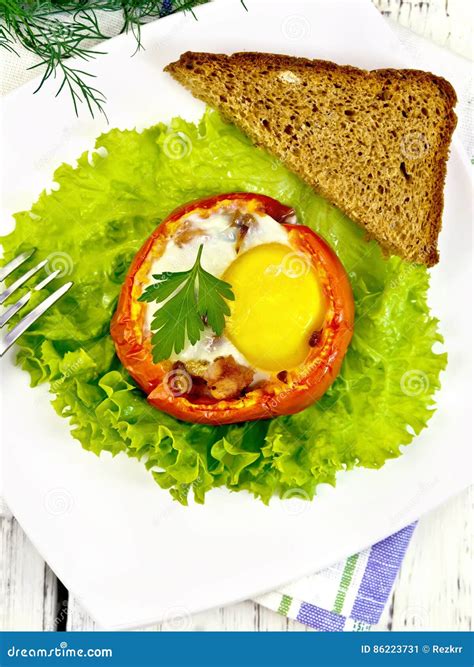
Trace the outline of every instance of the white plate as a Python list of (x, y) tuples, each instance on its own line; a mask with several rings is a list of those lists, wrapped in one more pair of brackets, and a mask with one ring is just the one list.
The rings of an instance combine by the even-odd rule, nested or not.
[[(95, 458), (71, 439), (66, 422), (52, 412), (45, 389), (29, 390), (27, 375), (12, 366), (12, 356), (4, 363), (4, 492), (8, 503), (37, 548), (66, 586), (76, 594), (86, 609), (105, 627), (127, 628), (253, 596), (326, 566), (398, 530), (467, 485), (470, 477), (469, 378), (470, 327), (466, 309), (470, 303), (470, 185), (467, 166), (458, 150), (453, 150), (449, 164), (440, 264), (433, 271), (432, 306), (440, 321), (450, 359), (438, 400), (439, 409), (426, 429), (398, 460), (392, 461), (379, 471), (361, 469), (339, 475), (337, 488), (321, 487), (317, 499), (302, 510), (276, 500), (267, 508), (244, 493), (211, 492), (205, 506), (181, 507), (154, 483), (142, 464), (124, 456)], [(400, 46), (369, 1), (247, 2), (247, 13), (237, 0), (204, 6), (196, 11), (199, 20), (179, 14), (149, 25), (143, 31), (146, 50), (132, 58), (133, 38), (124, 35), (107, 44), (108, 54), (94, 62), (98, 88), (106, 93), (111, 127), (143, 127), (179, 114), (196, 120), (204, 108), (161, 69), (187, 49), (215, 51), (258, 50), (324, 58), (369, 68), (401, 65)], [(75, 119), (67, 100), (57, 100), (43, 92), (32, 98), (33, 82), (7, 97), (3, 114), (9, 137), (4, 150), (4, 222), (17, 210), (28, 208), (60, 162), (76, 158), (106, 126), (103, 120)]]

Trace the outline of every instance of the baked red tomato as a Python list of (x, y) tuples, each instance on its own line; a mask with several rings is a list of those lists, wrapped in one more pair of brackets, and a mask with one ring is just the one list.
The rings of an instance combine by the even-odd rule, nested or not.
[[(148, 238), (132, 262), (120, 295), (118, 306), (111, 325), (111, 332), (119, 359), (145, 393), (153, 406), (182, 420), (199, 423), (222, 424), (261, 419), (298, 412), (320, 398), (337, 376), (353, 332), (354, 306), (351, 288), (344, 268), (328, 244), (309, 228), (295, 223), (294, 211), (269, 197), (247, 193), (230, 193), (192, 202), (173, 211)], [(204, 270), (231, 285), (235, 299), (229, 302), (224, 331), (218, 336), (208, 329), (205, 315), (201, 339), (193, 345), (185, 343), (167, 359), (153, 363), (152, 320), (158, 305), (138, 301), (155, 275), (190, 270), (200, 249)]]

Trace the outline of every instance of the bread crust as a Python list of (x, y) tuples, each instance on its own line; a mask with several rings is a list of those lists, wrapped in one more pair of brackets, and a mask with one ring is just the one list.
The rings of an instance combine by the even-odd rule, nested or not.
[[(317, 191), (337, 206), (353, 220), (365, 229), (369, 237), (375, 238), (387, 252), (397, 254), (408, 260), (432, 266), (439, 261), (437, 241), (440, 230), (444, 200), (443, 193), (450, 142), (457, 120), (453, 109), (457, 100), (455, 90), (448, 81), (429, 72), (411, 69), (394, 69), (364, 70), (348, 65), (339, 65), (329, 61), (256, 52), (239, 52), (231, 55), (188, 52), (182, 54), (178, 61), (170, 64), (164, 69), (197, 97), (212, 106), (216, 106), (226, 118), (240, 127), (257, 144), (271, 152)], [(291, 154), (292, 137), (288, 137), (287, 153), (269, 137), (264, 136), (257, 122), (242, 121), (243, 113), (237, 101), (232, 104), (220, 101), (217, 95), (227, 77), (243, 81), (252, 74), (260, 76), (279, 71), (298, 77), (303, 83), (315, 77), (336, 77), (349, 89), (354, 86), (382, 96), (387, 86), (394, 87), (401, 84), (424, 92), (430, 104), (437, 97), (433, 105), (436, 110), (436, 154), (424, 183), (429, 190), (423, 200), (426, 211), (422, 224), (418, 224), (419, 229), (405, 230), (406, 240), (400, 234), (392, 235), (387, 225), (377, 224), (378, 217), (370, 216), (369, 206), (373, 204), (373, 195), (367, 203), (367, 216), (361, 200), (353, 207), (341, 199), (337, 190), (332, 187), (331, 182), (323, 183), (304, 161), (299, 162)], [(413, 207), (413, 220), (418, 219), (419, 206), (415, 212), (414, 204), (406, 204)], [(444, 117), (437, 121), (440, 114), (439, 104), (444, 106)], [(404, 172), (408, 183), (413, 176)], [(305, 98), (307, 104), (314, 98)]]

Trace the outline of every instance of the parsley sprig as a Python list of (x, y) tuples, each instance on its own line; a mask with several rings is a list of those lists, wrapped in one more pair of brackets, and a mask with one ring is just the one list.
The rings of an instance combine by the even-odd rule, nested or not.
[(217, 278), (203, 269), (201, 262), (203, 245), (200, 245), (194, 265), (190, 270), (178, 272), (168, 272), (152, 275), (156, 282), (148, 286), (138, 300), (144, 302), (155, 302), (162, 305), (155, 311), (151, 325), (152, 333), (153, 359), (155, 363), (170, 358), (172, 352), (178, 353), (183, 350), (188, 339), (192, 345), (198, 341), (206, 325), (210, 327), (218, 337), (222, 334), (225, 324), (225, 316), (231, 314), (227, 301), (235, 298), (230, 284)]

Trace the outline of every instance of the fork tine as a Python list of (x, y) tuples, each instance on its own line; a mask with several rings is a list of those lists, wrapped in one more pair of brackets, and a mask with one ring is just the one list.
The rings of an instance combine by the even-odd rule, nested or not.
[(15, 291), (32, 277), (36, 273), (48, 263), (48, 260), (43, 260), (34, 267), (21, 276), (13, 283), (6, 289), (0, 294), (0, 305), (6, 301)]
[(23, 306), (27, 304), (31, 297), (31, 291), (28, 291), (25, 295), (12, 305), (0, 315), (0, 329), (20, 310)]
[[(9, 307), (0, 316), (0, 329), (7, 324), (13, 316), (21, 310), (29, 301), (33, 290), (30, 290), (16, 302)], [(60, 271), (59, 269), (49, 275), (33, 288), (35, 291), (39, 291), (45, 287), (55, 278), (59, 275)]]
[(0, 282), (4, 280), (9, 275), (17, 268), (34, 254), (37, 248), (33, 248), (33, 249), (29, 251), (25, 251), (13, 259), (4, 266), (0, 268)]
[(73, 283), (69, 281), (47, 297), (44, 301), (39, 304), (17, 323), (6, 335), (0, 342), (0, 356), (2, 356), (21, 335), (48, 310), (50, 306), (60, 299), (71, 287)]
[(39, 291), (45, 287), (54, 279), (60, 274), (61, 270), (59, 269), (54, 271), (50, 274), (34, 287), (34, 291)]

